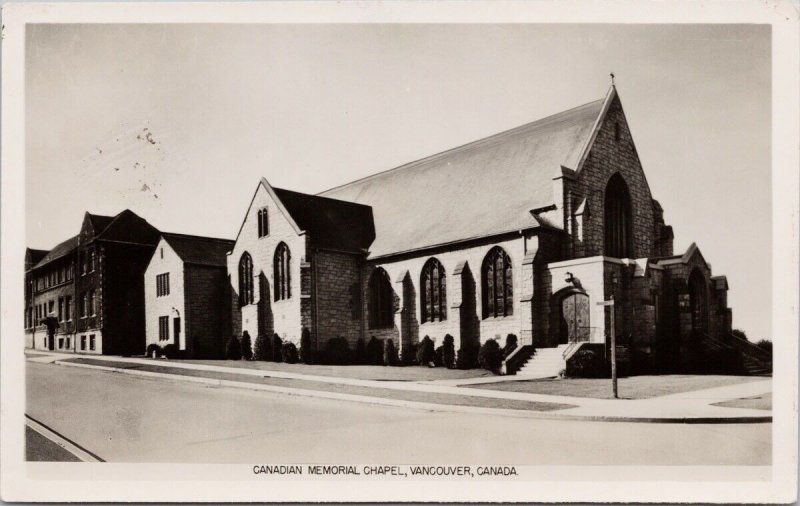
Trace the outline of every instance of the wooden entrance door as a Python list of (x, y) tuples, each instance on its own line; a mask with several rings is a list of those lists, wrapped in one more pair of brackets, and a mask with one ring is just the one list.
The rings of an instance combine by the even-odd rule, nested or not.
[(589, 299), (588, 295), (578, 292), (567, 295), (562, 299), (561, 308), (561, 315), (562, 329), (560, 335), (559, 344), (564, 344), (574, 342), (584, 342), (589, 340)]

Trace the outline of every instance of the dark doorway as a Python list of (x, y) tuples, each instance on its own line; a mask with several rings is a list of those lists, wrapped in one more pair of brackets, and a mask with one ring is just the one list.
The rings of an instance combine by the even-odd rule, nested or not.
[(561, 321), (558, 344), (564, 344), (576, 342), (588, 342), (590, 330), (589, 323), (589, 297), (585, 293), (579, 292), (574, 292), (566, 295), (561, 299)]
[(180, 342), (181, 322), (181, 318), (177, 317), (173, 319), (174, 334), (175, 340), (175, 344), (180, 350)]

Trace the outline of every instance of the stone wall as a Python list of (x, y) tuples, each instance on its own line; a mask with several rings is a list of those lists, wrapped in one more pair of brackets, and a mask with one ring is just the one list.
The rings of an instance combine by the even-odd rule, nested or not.
[(567, 230), (573, 231), (571, 247), (567, 253), (568, 257), (589, 257), (604, 254), (604, 203), (605, 189), (609, 179), (618, 172), (626, 182), (631, 200), (633, 247), (633, 258), (653, 256), (655, 252), (656, 230), (653, 200), (618, 96), (612, 102), (581, 170), (574, 178), (566, 178), (564, 183), (566, 200), (565, 206), (576, 212), (581, 211), (580, 217), (567, 224)]
[[(248, 332), (254, 343), (260, 330), (269, 334), (276, 333), (284, 340), (299, 343), (302, 329), (301, 318), (301, 264), (306, 263), (306, 241), (304, 236), (299, 235), (281, 209), (263, 185), (259, 183), (251, 205), (246, 215), (232, 252), (228, 257), (227, 271), (230, 277), (231, 285), (235, 299), (234, 312), (234, 328), (241, 331), (236, 334), (239, 338), (244, 331)], [(290, 253), (290, 267), (291, 297), (278, 301), (274, 301), (274, 285), (273, 259), (276, 248), (281, 242), (287, 243)], [(254, 303), (243, 306), (239, 303), (239, 262), (245, 252), (249, 253), (253, 262), (254, 288)], [(264, 237), (258, 237), (258, 211), (264, 208), (268, 210), (269, 234)]]
[(353, 349), (362, 334), (362, 317), (360, 283), (362, 259), (357, 255), (322, 251), (314, 252), (311, 268), (315, 278), (316, 309), (318, 346), (320, 350), (326, 349), (328, 340), (334, 337), (345, 337)]
[[(223, 315), (230, 312), (230, 307), (225, 298), (227, 275), (224, 267), (218, 267), (186, 264), (184, 271), (186, 301), (185, 302), (185, 318), (184, 339), (187, 344), (187, 353), (194, 357), (205, 358), (221, 358), (224, 354), (225, 338), (231, 332), (224, 327), (226, 319)], [(251, 336), (252, 340), (257, 336)]]
[[(180, 339), (176, 342), (173, 322), (175, 318), (185, 318), (184, 263), (167, 242), (163, 238), (158, 244), (144, 275), (145, 307), (145, 321), (146, 345), (154, 344), (163, 347), (169, 344), (175, 344), (181, 352), (187, 349), (186, 338), (186, 332), (181, 333)], [(169, 295), (157, 296), (157, 275), (169, 273)], [(159, 340), (159, 318), (165, 316), (169, 318), (169, 338), (165, 340)]]
[[(508, 334), (520, 335), (523, 329), (523, 294), (533, 290), (523, 286), (523, 261), (526, 255), (526, 245), (533, 236), (524, 237), (516, 235), (495, 242), (491, 239), (467, 246), (444, 248), (429, 253), (397, 259), (380, 259), (367, 262), (362, 278), (362, 294), (363, 330), (366, 341), (373, 336), (379, 339), (393, 338), (399, 349), (418, 343), (420, 339), (427, 335), (439, 346), (447, 334), (454, 335), (456, 347), (461, 347), (462, 323), (477, 334), (468, 338), (482, 343), (490, 339), (498, 339), (502, 347)], [(508, 255), (512, 263), (513, 293), (513, 314), (503, 317), (483, 317), (482, 306), (481, 268), (485, 256), (495, 246), (501, 246)], [(421, 270), (426, 261), (432, 257), (438, 259), (446, 273), (447, 320), (421, 323), (421, 305), (420, 290)], [(379, 267), (385, 269), (393, 285), (395, 300), (395, 322), (391, 327), (378, 329), (369, 327), (369, 292), (368, 285), (371, 274)], [(471, 297), (465, 301), (462, 294), (466, 291)], [(526, 283), (532, 283), (532, 277), (526, 277)]]

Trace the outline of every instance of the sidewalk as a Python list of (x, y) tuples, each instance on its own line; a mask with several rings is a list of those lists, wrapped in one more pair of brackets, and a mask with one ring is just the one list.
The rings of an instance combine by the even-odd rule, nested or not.
[(597, 399), (458, 387), (488, 381), (515, 381), (513, 376), (420, 381), (382, 381), (299, 374), (284, 371), (264, 370), (188, 363), (177, 360), (160, 360), (105, 356), (94, 356), (41, 352), (41, 354), (27, 353), (29, 361), (106, 370), (129, 374), (239, 388), (245, 388), (296, 395), (312, 396), (371, 403), (387, 404), (410, 408), (523, 416), (536, 418), (675, 423), (726, 423), (771, 422), (771, 411), (715, 406), (711, 404), (772, 392), (771, 380), (756, 378), (751, 382), (640, 400)]

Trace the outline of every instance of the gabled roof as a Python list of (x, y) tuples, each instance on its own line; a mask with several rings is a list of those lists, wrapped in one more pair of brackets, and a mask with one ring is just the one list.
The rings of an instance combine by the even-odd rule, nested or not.
[(616, 92), (612, 88), (606, 97), (558, 114), (377, 174), (322, 192), (321, 196), (349, 201), (371, 206), (374, 214), (376, 238), (370, 248), (370, 257), (378, 257), (450, 243), (539, 227), (539, 223), (530, 210), (555, 205), (552, 179), (565, 168), (576, 171), (591, 146), (591, 140)]
[(44, 258), (47, 254), (49, 250), (42, 250), (30, 248), (26, 248), (26, 260), (29, 260), (31, 263), (31, 265), (35, 265)]
[(172, 233), (162, 233), (161, 236), (184, 262), (196, 265), (226, 267), (226, 254), (232, 250), (234, 244), (233, 240), (188, 235)]
[(365, 251), (375, 239), (375, 233), (372, 215), (372, 210), (369, 206), (272, 187), (275, 194), (298, 227), (309, 234), (312, 245), (322, 248), (349, 251)]
[(48, 252), (46, 254), (33, 268), (38, 268), (67, 255), (77, 248), (80, 236), (76, 235), (58, 244)]
[(99, 234), (108, 227), (109, 224), (114, 220), (114, 216), (108, 216), (92, 214), (87, 212), (86, 214), (91, 222), (96, 234)]
[(160, 232), (145, 220), (127, 208), (117, 215), (107, 224), (103, 230), (98, 232), (95, 238), (99, 240), (113, 241), (151, 245), (156, 245), (160, 237)]

